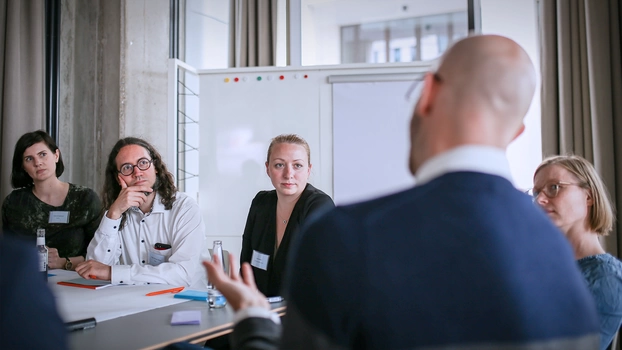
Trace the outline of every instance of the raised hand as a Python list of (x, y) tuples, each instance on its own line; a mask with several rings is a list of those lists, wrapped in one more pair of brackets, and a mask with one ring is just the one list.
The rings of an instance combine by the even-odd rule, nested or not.
[(239, 276), (234, 256), (230, 252), (229, 257), (230, 265), (230, 276), (226, 275), (220, 261), (215, 256), (213, 262), (207, 261), (202, 261), (207, 271), (208, 279), (225, 297), (234, 310), (244, 309), (250, 307), (262, 307), (270, 311), (270, 306), (265, 296), (257, 288), (254, 278), (251, 266), (247, 263), (242, 264), (242, 270), (243, 280)]

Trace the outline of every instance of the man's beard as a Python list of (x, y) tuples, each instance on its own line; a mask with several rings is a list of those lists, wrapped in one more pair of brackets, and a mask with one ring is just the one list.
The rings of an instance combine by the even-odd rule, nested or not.
[(421, 137), (420, 132), (420, 128), (421, 120), (415, 108), (410, 125), (410, 141), (411, 143), (409, 157), (409, 169), (412, 175), (414, 176), (420, 165), (416, 158), (416, 151), (419, 146)]
[(159, 178), (156, 177), (156, 180), (153, 186), (152, 187), (153, 191), (151, 192), (144, 192), (145, 196), (149, 196), (151, 193), (155, 193), (158, 188), (160, 187), (160, 183)]

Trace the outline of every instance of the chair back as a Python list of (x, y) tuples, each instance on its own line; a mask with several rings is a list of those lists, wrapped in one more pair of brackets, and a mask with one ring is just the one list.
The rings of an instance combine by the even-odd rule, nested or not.
[(615, 335), (609, 348), (609, 349), (616, 350), (620, 350), (620, 339), (619, 341), (620, 335), (620, 330), (617, 331)]

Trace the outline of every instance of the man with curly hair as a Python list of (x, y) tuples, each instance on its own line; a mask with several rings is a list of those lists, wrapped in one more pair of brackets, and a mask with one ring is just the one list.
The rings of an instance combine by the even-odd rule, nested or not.
[(160, 155), (150, 143), (138, 138), (128, 137), (118, 141), (113, 148), (108, 159), (102, 198), (105, 214), (87, 250), (87, 261), (76, 266), (76, 271), (83, 277), (110, 280), (112, 284), (141, 284), (158, 283), (190, 286), (201, 278), (200, 258), (205, 246), (204, 225), (198, 205), (193, 199), (177, 191), (172, 175), (167, 169)]

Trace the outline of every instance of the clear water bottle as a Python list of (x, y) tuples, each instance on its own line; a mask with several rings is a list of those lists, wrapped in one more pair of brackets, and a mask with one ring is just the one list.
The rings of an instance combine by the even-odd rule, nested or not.
[(46, 282), (48, 278), (48, 249), (45, 242), (45, 229), (37, 229), (37, 238), (36, 242), (39, 258), (39, 272), (43, 275)]
[[(226, 306), (226, 298), (219, 291), (215, 289), (213, 285), (208, 281), (208, 304), (210, 308), (221, 308)], [(224, 270), (224, 256), (222, 246), (222, 241), (218, 240), (215, 240), (213, 245), (212, 254), (212, 260), (213, 262), (216, 255)]]

